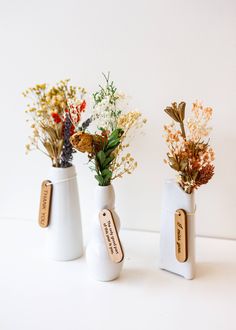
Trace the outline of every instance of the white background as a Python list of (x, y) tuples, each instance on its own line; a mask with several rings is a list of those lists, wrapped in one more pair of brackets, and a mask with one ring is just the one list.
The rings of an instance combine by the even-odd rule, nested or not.
[[(150, 230), (159, 230), (160, 211), (162, 187), (165, 179), (175, 174), (162, 163), (166, 150), (162, 137), (162, 126), (168, 119), (162, 109), (174, 100), (179, 101), (185, 100), (189, 111), (193, 100), (202, 99), (205, 105), (211, 105), (214, 109), (213, 132), (210, 140), (216, 151), (216, 176), (210, 183), (197, 192), (197, 234), (223, 237), (236, 238), (236, 205), (235, 201), (236, 171), (235, 131), (236, 119), (235, 91), (236, 87), (236, 2), (232, 0), (199, 0), (178, 1), (150, 0), (140, 1), (136, 0), (64, 1), (6, 1), (0, 0), (0, 57), (1, 124), (0, 133), (1, 148), (0, 161), (0, 218), (37, 219), (40, 183), (45, 178), (50, 162), (42, 155), (36, 153), (26, 156), (23, 150), (29, 133), (26, 125), (24, 112), (25, 102), (21, 94), (24, 89), (37, 83), (46, 82), (53, 83), (68, 76), (74, 84), (79, 84), (87, 88), (89, 92), (94, 92), (101, 81), (101, 72), (111, 71), (113, 79), (120, 88), (132, 97), (132, 104), (145, 114), (148, 120), (145, 130), (145, 136), (138, 137), (132, 151), (139, 163), (139, 167), (133, 175), (115, 182), (117, 197), (117, 209), (121, 217), (123, 227)], [(92, 198), (95, 181), (85, 163), (87, 159), (78, 154), (75, 161), (77, 167), (84, 227), (89, 223), (92, 210)]]

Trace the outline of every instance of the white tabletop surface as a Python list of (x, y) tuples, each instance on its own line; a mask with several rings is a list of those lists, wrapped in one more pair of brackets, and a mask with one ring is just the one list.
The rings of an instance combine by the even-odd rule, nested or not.
[(0, 220), (0, 330), (127, 330), (230, 330), (236, 330), (236, 241), (202, 238), (196, 238), (197, 268), (197, 274), (196, 279), (189, 281), (158, 268), (159, 234), (155, 233), (122, 230), (122, 240), (126, 255), (124, 268), (121, 278), (115, 281), (106, 283), (93, 281), (87, 272), (85, 257), (69, 262), (58, 262), (48, 260), (42, 252), (45, 234), (37, 225), (30, 221), (12, 220)]

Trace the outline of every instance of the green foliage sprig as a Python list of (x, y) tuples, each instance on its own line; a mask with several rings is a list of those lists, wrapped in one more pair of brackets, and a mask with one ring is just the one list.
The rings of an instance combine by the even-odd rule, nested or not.
[(121, 142), (120, 139), (123, 134), (123, 130), (118, 128), (112, 132), (107, 141), (104, 145), (103, 150), (100, 150), (95, 156), (95, 167), (96, 173), (95, 177), (98, 182), (100, 186), (105, 186), (109, 185), (112, 178), (112, 171), (109, 169), (111, 164), (115, 157), (113, 154), (112, 154)]
[(103, 75), (106, 83), (103, 86), (99, 85), (98, 91), (93, 94), (93, 105), (92, 120), (96, 124), (97, 130), (94, 134), (81, 129), (71, 137), (70, 141), (75, 149), (83, 153), (87, 153), (91, 170), (95, 173), (95, 178), (100, 186), (106, 186), (111, 184), (111, 181), (117, 178), (121, 178), (126, 174), (131, 174), (137, 166), (137, 163), (130, 153), (126, 151), (132, 138), (136, 130), (141, 128), (146, 123), (146, 119), (142, 118), (141, 113), (136, 111), (129, 111), (128, 98), (124, 93), (118, 91), (113, 82), (108, 75)]

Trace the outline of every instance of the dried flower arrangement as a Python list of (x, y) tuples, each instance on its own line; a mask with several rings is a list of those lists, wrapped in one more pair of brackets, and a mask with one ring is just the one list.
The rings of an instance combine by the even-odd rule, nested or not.
[[(184, 124), (186, 103), (182, 102), (178, 104), (175, 102), (163, 110), (173, 119), (173, 123), (164, 126), (165, 134), (165, 140), (168, 146), (167, 160), (164, 161), (178, 173), (177, 181), (185, 192), (191, 194), (193, 190), (198, 188), (202, 185), (208, 183), (214, 174), (214, 166), (212, 163), (215, 157), (213, 149), (209, 146), (209, 141), (204, 140), (209, 136), (211, 129), (208, 124), (212, 116), (212, 108), (208, 107), (204, 108), (201, 102), (198, 101), (193, 103), (192, 112), (192, 116), (187, 121), (188, 134), (186, 134), (186, 129)], [(176, 123), (178, 123), (181, 129), (176, 128)]]
[[(46, 84), (39, 84), (23, 92), (23, 96), (31, 100), (25, 112), (29, 115), (27, 121), (31, 123), (31, 128), (33, 129), (33, 133), (31, 137), (29, 137), (30, 143), (26, 145), (26, 151), (27, 153), (32, 150), (40, 150), (51, 159), (53, 167), (68, 167), (72, 165), (73, 154), (74, 150), (70, 142), (70, 138), (79, 127), (82, 113), (86, 110), (86, 105), (85, 96), (86, 92), (84, 88), (72, 86), (69, 83), (69, 79), (61, 81), (54, 86), (51, 87)], [(82, 124), (82, 127), (87, 127), (90, 122), (90, 118)]]
[(95, 177), (100, 186), (106, 186), (110, 184), (113, 179), (122, 178), (124, 174), (131, 174), (137, 166), (137, 162), (133, 158), (130, 153), (125, 152), (129, 145), (130, 140), (134, 135), (137, 129), (140, 129), (146, 121), (142, 116), (140, 112), (134, 111), (124, 112), (128, 105), (127, 98), (124, 94), (118, 92), (113, 82), (110, 82), (109, 73), (108, 76), (104, 75), (105, 81), (105, 86), (99, 86), (100, 90), (93, 94), (93, 108), (92, 119), (97, 127), (97, 132), (94, 134), (80, 130), (72, 136), (70, 140), (73, 146), (79, 151), (88, 154), (89, 161), (92, 165), (90, 170), (95, 171)]

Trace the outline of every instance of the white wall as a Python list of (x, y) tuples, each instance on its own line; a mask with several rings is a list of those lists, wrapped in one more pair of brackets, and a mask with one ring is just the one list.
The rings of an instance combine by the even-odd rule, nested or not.
[[(145, 136), (137, 139), (133, 152), (139, 162), (139, 168), (134, 174), (115, 183), (117, 194), (117, 208), (121, 216), (124, 227), (152, 230), (159, 230), (160, 202), (163, 180), (175, 174), (162, 163), (166, 149), (162, 137), (162, 126), (168, 119), (161, 110), (172, 101), (186, 100), (189, 108), (192, 101), (197, 98), (214, 107), (215, 111), (213, 123), (214, 129), (211, 142), (216, 150), (216, 176), (209, 185), (198, 190), (197, 230), (199, 234), (236, 238), (236, 211), (235, 188), (236, 154), (235, 150), (236, 136), (236, 110), (235, 106), (236, 72), (236, 2), (232, 0), (204, 0), (198, 1), (150, 0), (140, 1), (136, 0), (64, 1), (6, 1), (0, 0), (0, 57), (1, 126), (0, 131), (1, 146), (0, 163), (0, 217), (36, 219), (37, 215), (40, 181), (45, 178), (49, 162), (40, 154), (24, 155), (24, 145), (27, 140), (28, 131), (23, 110), (25, 101), (21, 96), (22, 90), (36, 83), (53, 82), (70, 76), (73, 83), (83, 85), (91, 92), (95, 90), (101, 78), (101, 72), (110, 70), (114, 79), (120, 88), (132, 96), (133, 104), (139, 108), (148, 119)], [(91, 213), (91, 198), (95, 182), (85, 164), (85, 159), (80, 154), (76, 160), (78, 170), (84, 225), (88, 224)]]

